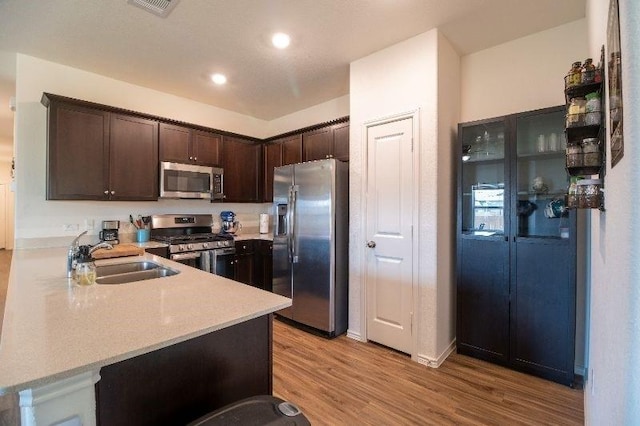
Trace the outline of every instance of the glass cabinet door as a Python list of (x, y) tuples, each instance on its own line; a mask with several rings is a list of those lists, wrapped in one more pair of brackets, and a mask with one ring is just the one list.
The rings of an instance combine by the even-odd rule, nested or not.
[(500, 120), (467, 126), (461, 128), (462, 146), (461, 178), (462, 228), (462, 234), (490, 237), (505, 234), (505, 221), (508, 198), (505, 191), (505, 178), (506, 174), (505, 159), (505, 120)]
[(564, 198), (569, 182), (569, 177), (565, 168), (565, 159), (564, 108), (560, 108), (544, 113), (531, 113), (518, 116), (516, 120), (516, 161), (515, 168), (517, 193), (515, 199), (516, 228), (515, 235), (519, 237), (532, 237), (559, 238), (569, 225), (568, 215), (564, 203)]

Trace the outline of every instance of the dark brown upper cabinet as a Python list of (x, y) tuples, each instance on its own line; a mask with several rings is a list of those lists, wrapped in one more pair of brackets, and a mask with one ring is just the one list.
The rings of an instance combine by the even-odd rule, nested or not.
[(344, 161), (349, 161), (349, 123), (342, 123), (333, 125), (307, 132), (303, 134), (303, 161), (310, 161), (331, 158), (335, 158)]
[(264, 162), (264, 177), (263, 181), (264, 185), (263, 189), (264, 199), (265, 202), (271, 202), (273, 199), (273, 186), (274, 168), (284, 165), (297, 163), (301, 162), (302, 156), (302, 135), (300, 134), (278, 139), (265, 145), (263, 150)]
[(115, 113), (99, 109), (92, 108), (90, 104), (82, 101), (74, 102), (68, 98), (45, 94), (43, 98), (43, 104), (48, 107), (48, 150), (47, 173), (47, 200), (156, 200), (158, 196), (158, 121)]
[(224, 190), (226, 202), (262, 202), (261, 191), (262, 145), (253, 141), (236, 137), (225, 136), (223, 139), (223, 150), (222, 163), (224, 170)]
[(161, 123), (159, 129), (160, 161), (165, 161), (194, 164), (210, 166), (215, 166), (220, 165), (221, 161), (220, 154), (222, 142), (222, 137), (214, 133), (166, 123)]

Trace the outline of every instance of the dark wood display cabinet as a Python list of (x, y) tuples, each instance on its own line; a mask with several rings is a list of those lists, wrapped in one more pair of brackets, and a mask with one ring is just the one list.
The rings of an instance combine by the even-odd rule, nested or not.
[(344, 161), (349, 161), (349, 122), (331, 125), (303, 133), (303, 161), (308, 161), (332, 158)]
[(206, 131), (165, 123), (160, 123), (159, 130), (159, 151), (160, 161), (164, 161), (193, 164), (209, 166), (218, 166), (221, 162), (221, 156), (222, 136), (218, 134)]
[(458, 125), (458, 156), (457, 261), (457, 349), (459, 353), (476, 357), (571, 386), (574, 382), (576, 262), (576, 212), (565, 209), (564, 195), (569, 184), (569, 177), (565, 168), (564, 132), (565, 108), (560, 106)]
[(251, 140), (234, 137), (223, 136), (223, 150), (222, 165), (224, 169), (224, 184), (225, 202), (262, 202), (261, 192), (262, 150), (262, 145)]
[(114, 200), (131, 201), (158, 200), (158, 122), (152, 119), (119, 113), (99, 108), (91, 103), (44, 93), (42, 102), (48, 109), (47, 200)]
[(263, 201), (270, 202), (273, 200), (273, 190), (274, 168), (285, 165), (299, 163), (302, 161), (302, 135), (299, 134), (277, 139), (264, 145), (263, 154), (264, 158)]

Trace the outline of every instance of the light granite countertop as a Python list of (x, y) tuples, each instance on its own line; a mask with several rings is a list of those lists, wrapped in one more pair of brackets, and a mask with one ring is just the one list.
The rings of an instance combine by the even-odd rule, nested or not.
[(240, 233), (234, 235), (234, 239), (237, 241), (250, 240), (260, 240), (273, 241), (273, 234), (272, 232), (265, 234), (261, 234), (256, 232), (254, 233), (244, 233), (240, 232)]
[(196, 337), (282, 309), (291, 305), (290, 299), (149, 254), (141, 256), (96, 261), (96, 265), (149, 259), (181, 271), (178, 275), (117, 285), (94, 285), (80, 288), (66, 279), (66, 248), (14, 250), (0, 344), (0, 394), (40, 386)]

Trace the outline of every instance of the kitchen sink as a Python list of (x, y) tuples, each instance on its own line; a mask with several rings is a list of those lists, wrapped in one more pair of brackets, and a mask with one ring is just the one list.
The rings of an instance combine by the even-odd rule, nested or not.
[(138, 261), (125, 263), (96, 266), (96, 284), (120, 284), (150, 279), (166, 277), (175, 275), (180, 272), (154, 262), (148, 261)]

